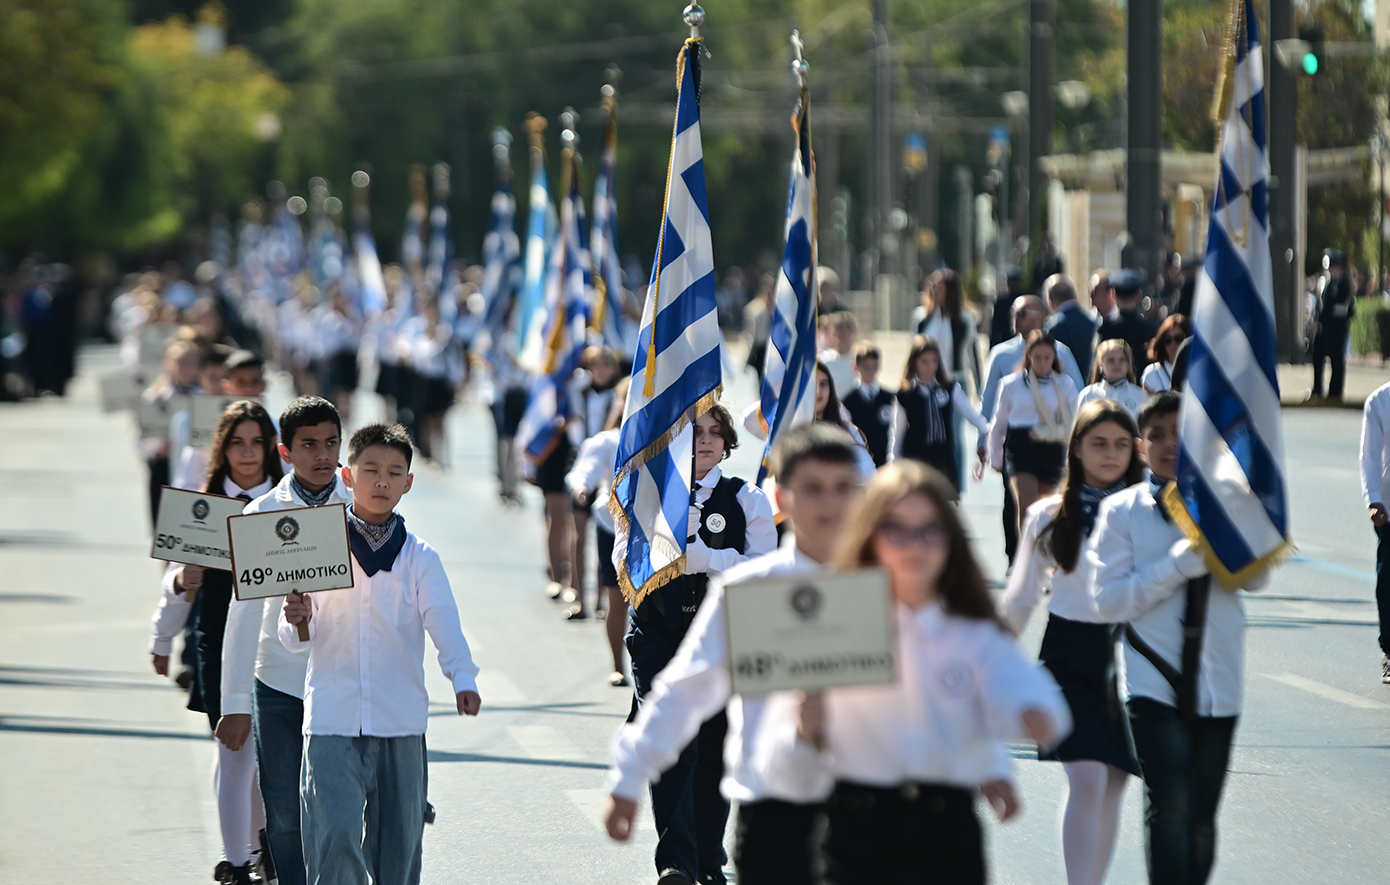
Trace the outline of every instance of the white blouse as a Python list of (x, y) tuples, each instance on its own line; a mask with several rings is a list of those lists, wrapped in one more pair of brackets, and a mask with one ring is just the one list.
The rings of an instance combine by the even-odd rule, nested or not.
[(1171, 389), (1172, 364), (1152, 363), (1146, 367), (1142, 375), (1141, 384), (1148, 393), (1154, 394)]
[(1055, 517), (1061, 502), (1061, 496), (1055, 495), (1038, 500), (1028, 511), (1013, 570), (1001, 604), (1002, 616), (1014, 632), (1021, 635), (1033, 611), (1050, 586), (1051, 592), (1047, 606), (1049, 612), (1068, 620), (1091, 623), (1105, 623), (1097, 608), (1088, 580), (1082, 551), (1078, 551), (1078, 560), (1071, 572), (1061, 571), (1051, 554), (1038, 546), (1039, 537)]
[(1106, 399), (1116, 401), (1125, 407), (1133, 418), (1137, 418), (1138, 410), (1149, 395), (1144, 389), (1125, 378), (1117, 384), (1113, 384), (1103, 379), (1084, 388), (1080, 393), (1077, 404), (1077, 409), (1089, 402)]
[[(1025, 382), (1025, 373), (1017, 372), (1005, 378), (1000, 388), (988, 437), (988, 456), (991, 467), (1002, 469), (1004, 443), (1008, 428), (1032, 428), (1041, 423), (1030, 385)], [(1063, 398), (1074, 417), (1078, 395), (1074, 381), (1066, 374), (1054, 372), (1046, 378), (1037, 379), (1039, 392), (1046, 409), (1057, 410), (1059, 403), (1059, 396)]]

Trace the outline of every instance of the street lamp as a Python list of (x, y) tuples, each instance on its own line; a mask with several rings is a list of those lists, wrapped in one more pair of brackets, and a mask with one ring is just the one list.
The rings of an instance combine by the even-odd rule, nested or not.
[(1384, 128), (1384, 122), (1370, 140), (1370, 148), (1372, 155), (1378, 166), (1379, 214), (1379, 244), (1377, 289), (1383, 288), (1385, 269), (1385, 241), (1386, 237), (1385, 218), (1386, 195), (1385, 188), (1385, 166), (1387, 153), (1390, 153), (1390, 148)]

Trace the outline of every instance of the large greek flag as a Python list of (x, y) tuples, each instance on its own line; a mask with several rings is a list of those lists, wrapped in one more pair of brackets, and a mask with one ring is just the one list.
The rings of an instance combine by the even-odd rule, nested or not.
[(529, 194), (529, 212), (523, 274), (516, 327), (516, 344), (518, 352), (524, 348), (531, 334), (531, 326), (536, 312), (544, 299), (547, 273), (556, 226), (553, 207), (550, 200), (543, 151), (538, 143), (530, 149), (531, 165), (531, 180)]
[(693, 421), (718, 400), (721, 379), (720, 336), (716, 313), (714, 270), (699, 121), (699, 39), (690, 39), (683, 47), (678, 65), (679, 90), (662, 225), (641, 324), (617, 458), (617, 469), (609, 504), (617, 529), (613, 557), (624, 596), (634, 607), (655, 589), (683, 572), (693, 469)]
[(604, 102), (610, 110), (603, 151), (599, 163), (593, 198), (593, 227), (590, 241), (594, 276), (594, 303), (592, 311), (592, 327), (602, 338), (603, 343), (624, 358), (632, 356), (629, 327), (631, 323), (623, 314), (622, 272), (617, 252), (616, 235), (617, 218), (615, 191), (617, 137), (615, 100), (609, 96)]
[(374, 239), (364, 219), (358, 226), (354, 234), (354, 248), (357, 261), (357, 272), (360, 290), (359, 306), (364, 318), (370, 319), (378, 315), (386, 309), (387, 300), (384, 276)]
[(797, 147), (792, 160), (783, 257), (775, 294), (758, 414), (768, 432), (758, 483), (766, 477), (774, 444), (787, 429), (814, 421), (816, 344), (816, 299), (813, 275), (816, 264), (815, 196), (815, 169), (811, 146), (808, 90), (803, 87), (795, 124), (798, 136)]
[(592, 285), (578, 164), (571, 149), (565, 151), (569, 188), (562, 206), (559, 238), (554, 245), (554, 255), (545, 304), (538, 310), (535, 320), (543, 332), (539, 368), (518, 435), (526, 456), (534, 465), (543, 462), (555, 449), (573, 412), (569, 397), (569, 385), (586, 345), (586, 331), (589, 319), (588, 309)]
[(1255, 8), (1244, 0), (1232, 25), (1235, 66), (1227, 91), (1218, 177), (1203, 269), (1196, 287), (1188, 380), (1183, 394), (1177, 483), (1163, 492), (1172, 517), (1203, 556), (1213, 576), (1228, 590), (1238, 588), (1287, 556), (1290, 551), (1274, 323), (1268, 221), (1266, 138), (1262, 60)]
[(499, 180), (492, 199), (489, 229), (483, 243), (483, 275), (480, 286), (480, 293), (483, 299), (484, 322), (494, 349), (502, 346), (508, 319), (517, 289), (520, 253), (519, 239), (515, 230), (516, 202), (508, 179), (503, 175)]

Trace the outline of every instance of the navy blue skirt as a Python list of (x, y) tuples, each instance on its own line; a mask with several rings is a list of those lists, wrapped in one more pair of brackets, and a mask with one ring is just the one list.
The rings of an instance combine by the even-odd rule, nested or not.
[(1117, 634), (1116, 625), (1078, 622), (1051, 614), (1048, 621), (1040, 652), (1040, 659), (1056, 680), (1069, 706), (1073, 720), (1073, 731), (1051, 752), (1039, 752), (1039, 759), (1057, 761), (1093, 760), (1106, 763), (1136, 776), (1140, 774), (1128, 728), (1128, 721), (1117, 695), (1114, 656)]

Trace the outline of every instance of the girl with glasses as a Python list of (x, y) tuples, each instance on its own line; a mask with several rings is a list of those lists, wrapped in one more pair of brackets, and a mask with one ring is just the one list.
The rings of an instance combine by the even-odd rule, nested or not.
[(1080, 408), (1068, 448), (1068, 473), (1058, 495), (1039, 500), (1028, 512), (1015, 566), (1001, 606), (1010, 629), (1021, 635), (1031, 614), (1050, 588), (1048, 621), (1039, 656), (1062, 688), (1074, 723), (1072, 734), (1051, 753), (1040, 753), (1041, 759), (1062, 761), (1069, 786), (1063, 812), (1063, 851), (1069, 885), (1096, 885), (1103, 882), (1114, 853), (1123, 797), (1129, 775), (1140, 774), (1126, 734), (1117, 693), (1114, 660), (1117, 627), (1104, 621), (1096, 607), (1089, 572), (1081, 561), (1081, 548), (1093, 529), (1101, 501), (1143, 479), (1143, 464), (1135, 449), (1138, 430), (1126, 407), (1112, 400), (1097, 400)]

